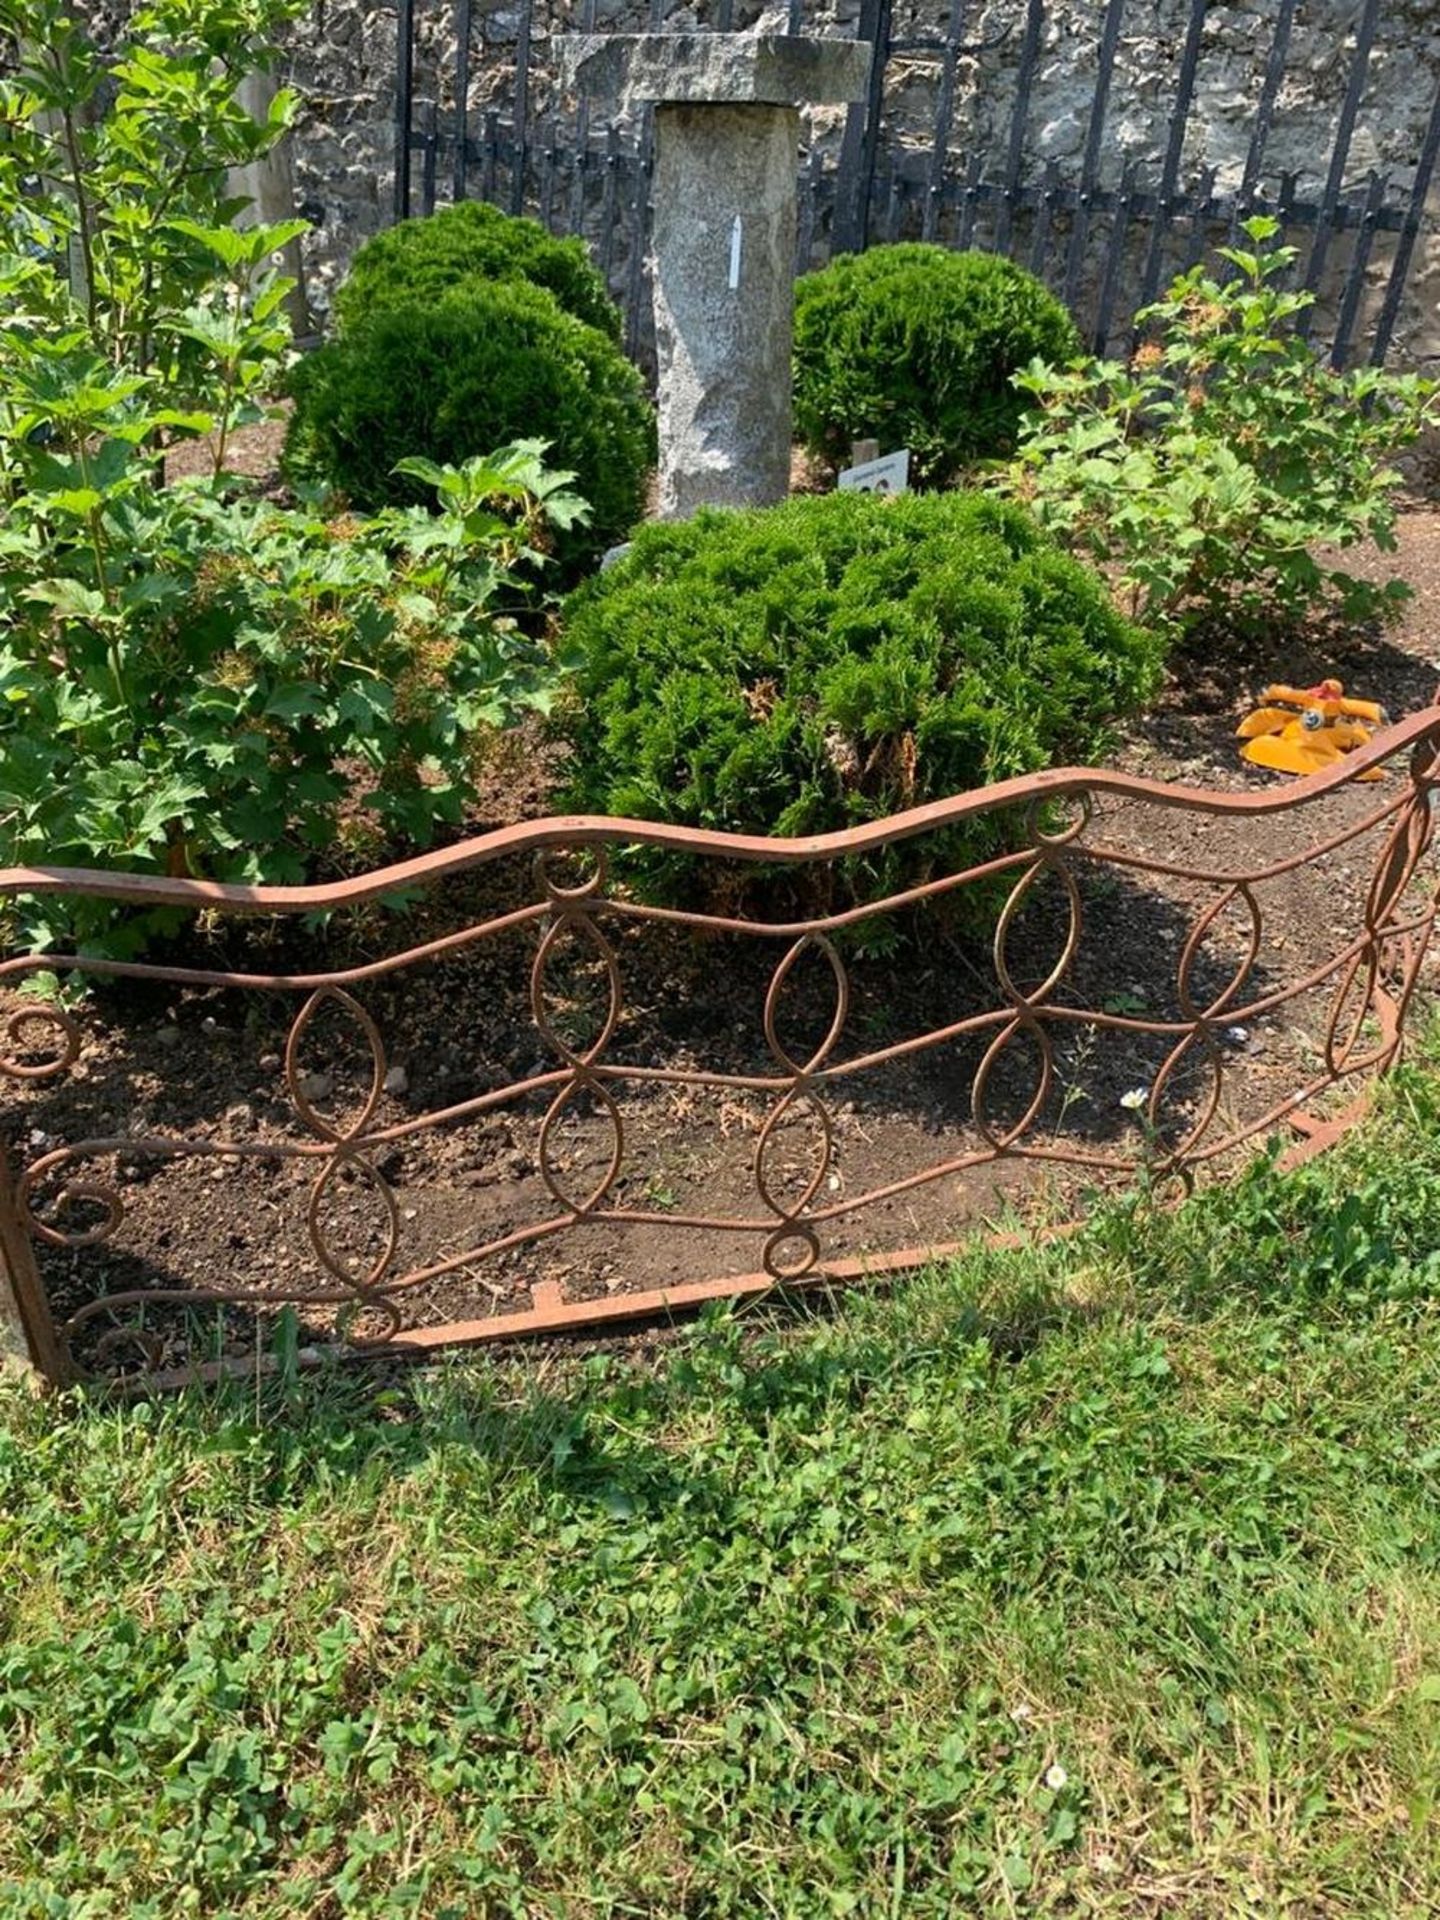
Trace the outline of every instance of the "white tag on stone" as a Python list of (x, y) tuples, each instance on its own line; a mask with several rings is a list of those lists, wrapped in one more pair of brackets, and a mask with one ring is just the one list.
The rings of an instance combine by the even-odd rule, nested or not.
[(893, 494), (907, 491), (910, 455), (907, 448), (841, 471), (837, 477), (837, 489)]

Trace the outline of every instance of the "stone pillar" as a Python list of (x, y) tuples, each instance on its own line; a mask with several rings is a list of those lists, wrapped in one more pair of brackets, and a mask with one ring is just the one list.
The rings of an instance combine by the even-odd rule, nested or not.
[(562, 71), (571, 85), (617, 95), (624, 107), (655, 102), (653, 262), (660, 450), (659, 509), (664, 517), (684, 517), (701, 506), (773, 504), (788, 492), (791, 440), (791, 353), (800, 105), (847, 103), (863, 94), (872, 53), (868, 43), (768, 35), (708, 34), (570, 35), (559, 38)]
[(794, 108), (664, 105), (656, 109), (654, 188), (655, 315), (661, 450), (659, 508), (665, 517), (684, 516), (703, 504), (740, 505), (781, 500), (788, 492), (790, 465), (790, 377), (799, 115)]
[[(231, 169), (227, 185), (233, 197), (249, 199), (250, 205), (239, 216), (237, 225), (279, 224), (297, 217), (288, 133), (260, 159), (245, 167)], [(311, 331), (300, 239), (294, 239), (285, 247), (283, 271), (296, 282), (285, 302), (296, 339), (307, 338)], [(279, 85), (271, 72), (253, 72), (243, 78), (237, 91), (238, 101), (256, 122), (266, 122)]]

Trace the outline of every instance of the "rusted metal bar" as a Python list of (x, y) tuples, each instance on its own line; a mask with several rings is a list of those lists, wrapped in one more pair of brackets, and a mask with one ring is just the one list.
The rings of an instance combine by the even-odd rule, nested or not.
[(34, 1248), (19, 1210), (9, 1142), (0, 1134), (0, 1359), (22, 1368), (32, 1367), (51, 1385), (64, 1386), (72, 1374), (57, 1334), (35, 1257)]
[[(27, 893), (51, 896), (68, 893), (124, 904), (287, 914), (326, 913), (435, 883), (514, 853), (633, 844), (745, 862), (791, 865), (860, 855), (992, 812), (1058, 800), (1084, 793), (1145, 801), (1164, 808), (1241, 819), (1301, 810), (1440, 733), (1436, 710), (1422, 709), (1376, 734), (1333, 766), (1289, 784), (1233, 791), (1208, 789), (1100, 768), (1057, 767), (992, 784), (849, 829), (793, 838), (731, 833), (637, 819), (589, 815), (553, 815), (492, 830), (467, 841), (329, 884), (256, 885), (57, 866), (25, 866), (0, 869), (0, 896)], [(531, 904), (505, 923), (532, 919), (544, 909)], [(1302, 853), (1268, 871), (1278, 874), (1307, 857)], [(102, 963), (120, 978), (130, 969), (127, 963)]]
[(1017, 69), (1016, 92), (1009, 133), (1003, 184), (996, 227), (995, 250), (1002, 254), (1009, 251), (1014, 211), (1018, 204), (1023, 184), (1025, 138), (1028, 124), (1029, 101), (1044, 19), (1044, 0), (1028, 0), (1025, 31)]
[[(1306, 291), (1317, 292), (1321, 284), (1334, 228), (1334, 215), (1343, 187), (1355, 123), (1369, 68), (1370, 57), (1380, 13), (1380, 0), (1366, 0), (1356, 31), (1356, 44), (1347, 89), (1337, 125), (1336, 136), (1321, 203), (1321, 210), (1303, 280)], [(1313, 308), (1297, 316), (1296, 331), (1303, 338), (1307, 338), (1313, 324)]]
[(1407, 207), (1375, 333), (1370, 358), (1373, 365), (1383, 365), (1391, 342), (1424, 213), (1440, 145), (1440, 85), (1438, 85), (1419, 155)]
[[(942, 1241), (889, 1253), (837, 1259), (798, 1280), (782, 1284), (766, 1271), (716, 1278), (594, 1300), (566, 1302), (558, 1289), (537, 1286), (531, 1310), (452, 1324), (445, 1328), (415, 1328), (386, 1343), (382, 1352), (421, 1360), (446, 1347), (490, 1345), (553, 1336), (619, 1331), (647, 1323), (664, 1324), (688, 1318), (700, 1308), (719, 1300), (783, 1300), (797, 1289), (813, 1293), (829, 1287), (885, 1282), (937, 1261), (968, 1252), (974, 1242)], [(262, 1356), (161, 1370), (138, 1381), (118, 1383), (123, 1389), (162, 1393), (228, 1378), (250, 1378), (278, 1371), (278, 1361)], [(997, 1232), (980, 1235), (980, 1244), (998, 1249), (1047, 1244), (1075, 1233), (1078, 1222), (1038, 1228), (1029, 1233)], [(311, 1371), (337, 1356), (335, 1350), (313, 1347), (301, 1351), (298, 1364)], [(355, 1347), (338, 1357), (363, 1360), (375, 1350)]]
[[(21, 869), (0, 874), (0, 893), (67, 892), (102, 899), (294, 913), (352, 903), (528, 851), (535, 855), (538, 899), (393, 955), (318, 975), (247, 974), (47, 954), (0, 963), (0, 990), (41, 966), (169, 983), (305, 993), (283, 1047), (283, 1086), (300, 1138), (130, 1132), (50, 1143), (0, 1191), (7, 1273), (44, 1275), (34, 1250), (99, 1248), (123, 1229), (131, 1202), (121, 1163), (212, 1160), (240, 1167), (285, 1163), (315, 1171), (305, 1218), (310, 1279), (185, 1283), (183, 1277), (92, 1290), (58, 1330), (44, 1365), (61, 1374), (78, 1340), (85, 1365), (102, 1371), (124, 1350), (163, 1378), (169, 1354), (196, 1351), (188, 1329), (197, 1313), (265, 1315), (287, 1302), (311, 1316), (337, 1315), (340, 1344), (405, 1348), (470, 1337), (453, 1312), (437, 1327), (416, 1324), (423, 1291), (525, 1250), (534, 1256), (580, 1227), (744, 1236), (762, 1244), (755, 1285), (825, 1279), (847, 1270), (823, 1242), (840, 1224), (1001, 1160), (1184, 1179), (1287, 1122), (1306, 1131), (1315, 1100), (1348, 1078), (1382, 1072), (1393, 1062), (1436, 918), (1436, 897), (1413, 886), (1432, 837), (1431, 795), (1440, 767), (1440, 711), (1431, 709), (1385, 730), (1336, 766), (1287, 788), (1220, 794), (1086, 768), (1033, 775), (834, 834), (782, 841), (583, 816), (527, 823), (330, 888), (243, 888), (164, 878)], [(529, 975), (529, 1016), (542, 1056), (525, 1076), (417, 1113), (381, 1110), (388, 1073), (384, 1033), (355, 990), (364, 983), (523, 929), (537, 934)], [(990, 813), (1004, 814), (1016, 843), (985, 861), (825, 916), (773, 923), (635, 902), (609, 885), (609, 849), (640, 843), (769, 867), (844, 858)], [(768, 1061), (760, 1071), (657, 1064), (610, 1051), (626, 1008), (619, 935), (629, 923), (779, 944), (761, 1007)], [(857, 1047), (850, 1038), (850, 966), (832, 934), (1006, 876), (1010, 885), (993, 934), (994, 1000), (889, 1042)], [(539, 1218), (498, 1220), (472, 1244), (416, 1245), (405, 1265), (402, 1211), (381, 1166), (431, 1133), (544, 1099), (535, 1152), (544, 1197)], [(1061, 993), (1085, 939), (1084, 879), (1103, 870), (1178, 877), (1202, 889), (1174, 964), (1175, 1012), (1128, 1013)], [(620, 1188), (632, 1144), (625, 1097), (668, 1087), (764, 1101), (750, 1162), (751, 1201), (718, 1196), (659, 1210)], [(878, 1069), (904, 1065), (962, 1041), (978, 1050), (965, 1127), (920, 1165), (826, 1181), (837, 1143), (829, 1100)], [(1111, 798), (1224, 818), (1292, 816), (1409, 751), (1412, 774), (1317, 839), (1227, 874), (1221, 861), (1186, 864), (1112, 846), (1092, 830), (1096, 805)], [(1257, 889), (1376, 836), (1380, 845), (1352, 934), (1279, 983), (1257, 972), (1264, 922)], [(1143, 1036), (1164, 1056), (1148, 1081), (1146, 1136), (1107, 1146), (1037, 1126), (1056, 1090), (1066, 1034)], [(1224, 1031), (1317, 995), (1328, 1009), (1314, 1070), (1257, 1111), (1225, 1109)], [(68, 1072), (83, 1042), (77, 1016), (61, 1003), (26, 1001), (0, 1012), (0, 1078), (24, 1086)], [(746, 1277), (694, 1282), (598, 1305), (563, 1300), (541, 1268), (528, 1285), (530, 1307), (485, 1317), (486, 1335), (616, 1320), (648, 1308), (744, 1290)], [(368, 1065), (342, 1114), (326, 1111), (299, 1068), (322, 1018), (340, 1019)], [(826, 1032), (799, 1045), (787, 1039), (790, 980), (805, 962), (829, 969)], [(551, 976), (556, 955), (579, 951), (599, 985), (601, 1002), (584, 1040), (561, 1017), (569, 1002)], [(1031, 979), (1024, 917), (1038, 885), (1069, 906), (1043, 980)], [(330, 1219), (353, 1181), (375, 1214), (363, 1262), (333, 1241)], [(573, 1103), (585, 1100), (599, 1132), (578, 1162), (565, 1144)], [(781, 1133), (802, 1120), (811, 1146), (798, 1171)], [(559, 871), (555, 855), (590, 850), (583, 878)], [(1228, 925), (1224, 974), (1214, 975), (1213, 935)], [(49, 1323), (25, 1309), (31, 1339)]]

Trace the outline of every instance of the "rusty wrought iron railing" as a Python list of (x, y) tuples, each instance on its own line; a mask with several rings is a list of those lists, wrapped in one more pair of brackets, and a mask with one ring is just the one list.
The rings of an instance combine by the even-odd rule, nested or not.
[[(0, 871), (0, 898), (44, 894), (199, 911), (222, 949), (236, 916), (267, 916), (234, 963), (177, 965), (28, 954), (0, 967), (0, 1277), (34, 1363), (50, 1378), (140, 1372), (162, 1383), (242, 1364), (289, 1306), (307, 1343), (399, 1351), (651, 1316), (705, 1299), (913, 1265), (948, 1246), (1008, 1169), (1183, 1182), (1276, 1130), (1322, 1145), (1348, 1123), (1354, 1087), (1395, 1060), (1436, 917), (1435, 885), (1422, 871), (1440, 762), (1440, 708), (1394, 725), (1335, 769), (1283, 787), (1219, 793), (1082, 768), (1041, 773), (831, 836), (785, 842), (595, 817), (546, 817), (326, 887), (257, 887), (46, 868)], [(1017, 823), (1008, 853), (856, 907), (780, 922), (641, 903), (614, 877), (631, 847), (664, 849), (706, 869), (826, 870), (991, 813)], [(447, 918), (384, 922), (413, 940), (392, 953), (368, 918), (338, 964), (307, 968), (300, 915), (356, 913), (402, 890)], [(997, 916), (984, 969), (973, 938), (938, 936), (937, 911), (984, 890)], [(40, 970), (100, 983), (79, 1003), (24, 995)], [(413, 1068), (397, 1070), (386, 1040), (397, 1025)], [(752, 986), (760, 1017), (748, 1039), (738, 1009)], [(894, 923), (906, 938), (887, 958), (875, 929)]]

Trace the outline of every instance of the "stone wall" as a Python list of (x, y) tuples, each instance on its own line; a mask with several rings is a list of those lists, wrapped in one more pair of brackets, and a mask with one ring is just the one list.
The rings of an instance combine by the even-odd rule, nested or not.
[[(313, 296), (319, 310), (357, 243), (389, 220), (392, 186), (396, 8), (360, 0), (315, 0), (314, 12), (294, 32), (288, 66), (308, 100), (294, 147), (298, 197), (316, 227), (308, 249)], [(1389, 172), (1394, 196), (1408, 188), (1440, 76), (1440, 0), (1385, 0), (1346, 171), (1347, 186), (1360, 185), (1371, 166)], [(1298, 10), (1264, 171), (1271, 184), (1281, 169), (1301, 175), (1301, 197), (1320, 197), (1364, 0), (1307, 0)], [(1244, 0), (1207, 10), (1195, 99), (1189, 119), (1182, 181), (1213, 165), (1221, 192), (1241, 178), (1273, 29), (1275, 0)], [(1157, 167), (1162, 160), (1190, 0), (1131, 0), (1125, 12), (1106, 125), (1102, 179), (1113, 182), (1126, 159)], [(1049, 159), (1077, 168), (1093, 99), (1101, 7), (1093, 0), (1051, 0), (1031, 95), (1026, 146), (1032, 164)], [(951, 144), (961, 164), (978, 142), (1001, 152), (1008, 138), (1025, 12), (1024, 0), (980, 0), (969, 9), (968, 41), (1001, 43), (961, 61)], [(507, 102), (519, 20), (514, 0), (474, 0), (472, 111)], [(888, 68), (886, 138), (894, 145), (931, 145), (940, 65), (931, 56), (899, 54)], [(1396, 358), (1418, 362), (1440, 357), (1440, 245), (1428, 228), (1417, 254), (1396, 343)], [(416, 93), (453, 106), (453, 9), (446, 0), (417, 0)], [(549, 102), (547, 37), (578, 25), (580, 8), (557, 0), (534, 0), (532, 103), (542, 111)], [(896, 1), (894, 37), (944, 36), (949, 0)], [(859, 20), (858, 0), (805, 0), (806, 29), (853, 35)], [(597, 25), (635, 30), (649, 21), (646, 0), (597, 0)], [(829, 150), (838, 146), (844, 111), (816, 115), (810, 136)], [(709, 23), (708, 9), (672, 5), (664, 24), (673, 29)], [(1392, 243), (1382, 235), (1371, 279), (1385, 273)], [(754, 18), (756, 8), (736, 5), (737, 25)]]

